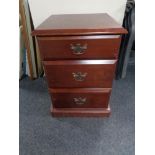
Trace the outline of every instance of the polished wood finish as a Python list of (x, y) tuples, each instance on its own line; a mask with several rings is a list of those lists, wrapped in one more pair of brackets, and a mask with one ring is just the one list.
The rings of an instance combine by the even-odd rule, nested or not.
[[(73, 88), (77, 88), (81, 87), (82, 88), (111, 88), (112, 86), (112, 81), (114, 76), (115, 70), (116, 60), (77, 60), (71, 61), (44, 61), (45, 72), (47, 76), (47, 79), (49, 87), (57, 88), (64, 87)], [(74, 78), (73, 73), (77, 73), (80, 72), (83, 74), (87, 74), (83, 81), (78, 81)]]
[[(37, 38), (39, 45), (39, 47), (42, 52), (42, 56), (43, 60), (63, 59), (113, 59), (117, 58), (119, 48), (120, 44), (120, 36), (118, 35), (99, 35), (97, 36), (76, 36), (56, 37), (39, 37)], [(87, 48), (84, 52), (84, 53), (79, 55), (74, 53), (75, 52), (71, 49), (71, 45), (76, 45), (79, 44), (82, 46), (86, 45), (88, 47)]]
[(82, 14), (78, 15), (55, 15), (51, 16), (46, 20), (31, 33), (36, 36), (38, 42), (45, 71), (46, 78), (48, 82), (49, 89), (49, 93), (52, 101), (51, 110), (52, 117), (105, 117), (109, 116), (111, 112), (109, 102), (112, 87), (112, 83), (114, 76), (115, 72), (115, 68), (117, 61), (120, 43), (121, 39), (121, 35), (128, 32), (112, 19), (109, 15), (105, 14)]
[(96, 109), (90, 108), (55, 108), (51, 107), (51, 113), (53, 117), (106, 117), (110, 116), (111, 112), (110, 107), (108, 108), (94, 108)]
[(32, 32), (32, 35), (43, 36), (55, 36), (74, 35), (89, 35), (112, 34), (120, 34), (127, 33), (126, 29), (122, 28), (123, 27), (119, 24), (111, 17), (108, 14), (104, 13), (99, 13), (95, 14), (77, 14), (57, 15), (53, 15), (51, 16), (47, 19)]
[[(66, 89), (49, 89), (53, 103), (53, 107), (56, 108), (108, 108), (108, 104), (110, 96), (111, 90), (110, 88), (105, 88), (107, 89), (101, 88), (89, 88), (91, 89), (86, 88), (68, 89), (64, 88)], [(79, 100), (77, 99), (84, 99), (84, 102), (82, 102)], [(78, 100), (76, 103), (76, 99)]]

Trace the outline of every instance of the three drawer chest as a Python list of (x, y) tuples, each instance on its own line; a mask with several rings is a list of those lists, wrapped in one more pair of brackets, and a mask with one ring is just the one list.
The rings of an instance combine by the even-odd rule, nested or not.
[(108, 14), (104, 13), (100, 13), (98, 14), (80, 14), (52, 15), (47, 19), (32, 32), (32, 36), (36, 36), (43, 64), (45, 71), (46, 78), (48, 83), (48, 88), (50, 96), (52, 101), (51, 112), (54, 117), (62, 117), (67, 116), (71, 117), (76, 116), (102, 116), (109, 116), (111, 111), (110, 108), (109, 101), (112, 88), (112, 84), (115, 74), (115, 69), (118, 57), (119, 52), (119, 48), (122, 34), (126, 34), (128, 32), (122, 27), (112, 18)]

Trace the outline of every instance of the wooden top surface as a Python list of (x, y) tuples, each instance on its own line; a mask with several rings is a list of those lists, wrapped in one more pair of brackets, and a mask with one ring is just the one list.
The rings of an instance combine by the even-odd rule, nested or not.
[(46, 36), (50, 35), (54, 36), (61, 35), (84, 35), (103, 34), (122, 34), (127, 33), (126, 29), (122, 28), (123, 27), (119, 24), (111, 17), (108, 14), (104, 13), (100, 13), (96, 14), (71, 14), (57, 15), (53, 15), (48, 18), (32, 32), (32, 35), (43, 36), (43, 35)]

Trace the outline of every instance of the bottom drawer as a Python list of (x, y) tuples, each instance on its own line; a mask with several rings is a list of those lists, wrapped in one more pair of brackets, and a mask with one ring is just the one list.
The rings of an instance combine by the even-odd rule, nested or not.
[(86, 88), (68, 89), (51, 89), (50, 87), (49, 91), (51, 96), (52, 102), (54, 108), (108, 108), (108, 104), (110, 96), (111, 90), (111, 88)]

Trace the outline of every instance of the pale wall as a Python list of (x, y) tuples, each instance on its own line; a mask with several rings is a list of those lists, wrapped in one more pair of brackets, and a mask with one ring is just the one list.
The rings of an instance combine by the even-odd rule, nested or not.
[(36, 27), (48, 17), (53, 14), (71, 14), (78, 13), (76, 14), (83, 13), (104, 13), (104, 12), (108, 13), (114, 18), (121, 24), (123, 20), (126, 3), (127, 0), (28, 0), (30, 5), (30, 8), (34, 24), (35, 28)]

